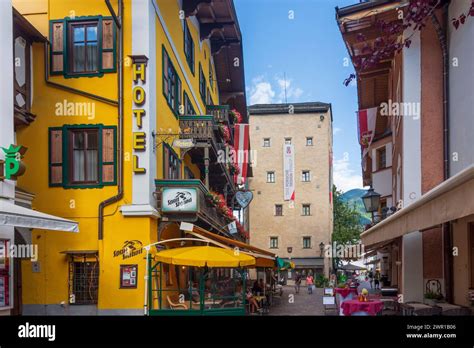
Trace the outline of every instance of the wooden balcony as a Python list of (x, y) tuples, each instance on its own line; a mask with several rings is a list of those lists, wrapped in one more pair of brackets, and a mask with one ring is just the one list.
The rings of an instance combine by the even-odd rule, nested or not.
[[(206, 173), (206, 168), (205, 157), (209, 158), (209, 166), (208, 171), (210, 182), (209, 187), (214, 190), (221, 192), (230, 192), (235, 193), (235, 187), (233, 177), (228, 171), (226, 164), (218, 161), (220, 152), (225, 150), (225, 142), (218, 125), (222, 124), (228, 126), (231, 132), (231, 137), (229, 142), (233, 145), (233, 131), (231, 126), (228, 122), (229, 118), (229, 106), (210, 106), (209, 111), (213, 112), (213, 115), (184, 115), (179, 117), (180, 127), (180, 139), (194, 139), (195, 146), (187, 152), (192, 157), (192, 161), (200, 167), (201, 173)], [(208, 156), (205, 155), (205, 151), (209, 152)]]
[[(212, 230), (220, 232), (229, 236), (229, 233), (226, 226), (232, 221), (225, 217), (207, 200), (206, 195), (209, 192), (200, 180), (196, 179), (177, 180), (157, 179), (155, 182), (156, 189), (155, 194), (157, 201), (157, 207), (162, 217), (162, 221), (178, 221), (195, 222), (199, 221), (203, 226)], [(169, 188), (188, 189), (196, 191), (197, 205), (197, 211), (187, 212), (182, 212), (168, 211), (167, 209), (163, 209), (163, 192), (165, 188)]]

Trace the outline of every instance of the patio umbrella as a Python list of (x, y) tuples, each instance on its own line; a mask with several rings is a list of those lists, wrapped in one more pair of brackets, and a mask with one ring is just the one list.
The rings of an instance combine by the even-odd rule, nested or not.
[(193, 246), (191, 247), (186, 247), (170, 249), (161, 251), (155, 255), (154, 259), (157, 261), (169, 264), (202, 267), (206, 266), (211, 267), (238, 267), (254, 265), (256, 261), (254, 257), (240, 252), (238, 254), (233, 250), (209, 246)]
[(294, 269), (295, 267), (295, 266), (294, 262), (292, 262), (286, 261), (280, 258), (277, 258), (277, 265), (279, 270)]

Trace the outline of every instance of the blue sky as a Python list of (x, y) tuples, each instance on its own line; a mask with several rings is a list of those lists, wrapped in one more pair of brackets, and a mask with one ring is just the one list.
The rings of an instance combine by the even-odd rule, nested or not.
[(286, 74), (287, 99), (288, 103), (314, 101), (332, 103), (334, 126), (334, 182), (340, 189), (346, 190), (362, 186), (360, 162), (360, 147), (357, 141), (357, 128), (355, 111), (357, 110), (357, 94), (355, 84), (345, 87), (342, 82), (353, 70), (352, 63), (345, 67), (344, 60), (349, 58), (335, 19), (335, 6), (341, 7), (360, 2), (356, 0), (234, 0), (243, 37), (246, 81), (248, 104), (285, 102), (284, 94), (285, 78)]

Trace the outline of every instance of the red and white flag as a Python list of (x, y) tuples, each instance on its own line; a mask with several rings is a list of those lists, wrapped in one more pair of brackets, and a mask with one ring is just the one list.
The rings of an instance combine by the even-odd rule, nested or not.
[(375, 134), (376, 119), (377, 113), (377, 107), (366, 109), (358, 110), (358, 126), (359, 142), (362, 148), (363, 152), (363, 158), (367, 154), (368, 148), (372, 142)]
[(249, 124), (236, 124), (234, 127), (234, 142), (236, 154), (234, 157), (235, 159), (235, 163), (239, 169), (239, 173), (233, 177), (236, 184), (244, 184), (246, 179), (249, 161)]

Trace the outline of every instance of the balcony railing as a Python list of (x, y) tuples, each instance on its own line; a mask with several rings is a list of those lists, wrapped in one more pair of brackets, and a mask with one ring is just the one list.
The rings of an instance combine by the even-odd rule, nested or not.
[[(208, 200), (206, 196), (209, 192), (199, 179), (176, 180), (158, 179), (155, 182), (156, 190), (155, 194), (157, 201), (157, 206), (164, 221), (178, 221), (195, 222), (199, 220), (207, 225), (214, 230), (223, 232), (227, 234), (229, 233), (225, 227), (232, 221), (217, 211), (217, 210)], [(163, 209), (163, 192), (165, 188), (190, 189), (195, 189), (196, 193), (196, 201), (197, 207), (196, 211), (188, 212), (170, 211), (166, 209)]]

